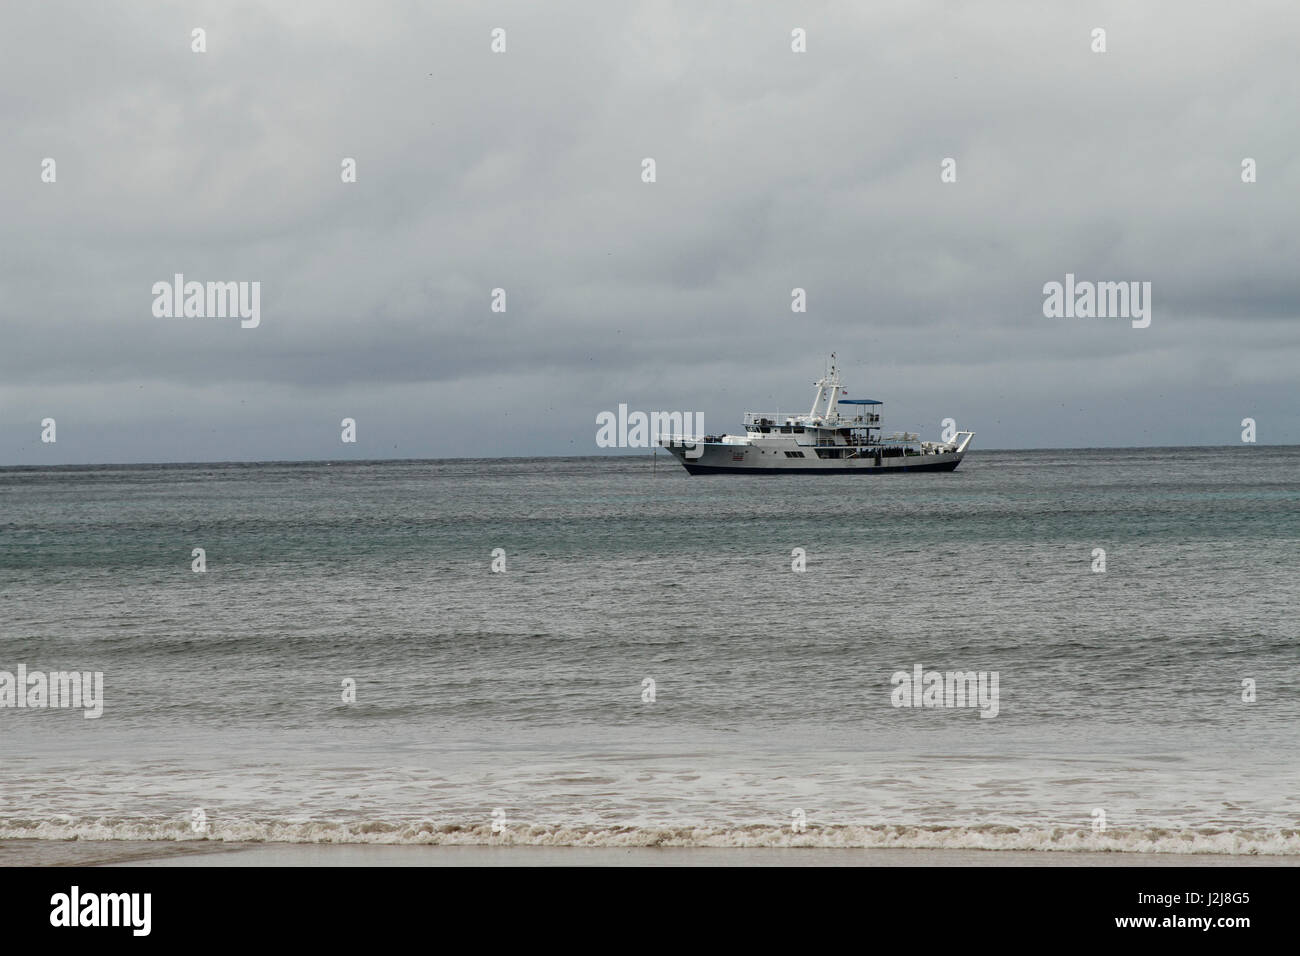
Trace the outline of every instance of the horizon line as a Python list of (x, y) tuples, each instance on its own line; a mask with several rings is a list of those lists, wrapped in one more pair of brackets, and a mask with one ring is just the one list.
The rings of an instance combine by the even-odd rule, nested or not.
[[(354, 458), (260, 459), (209, 460), (205, 461), (160, 461), (152, 460), (130, 461), (80, 462), (50, 464), (0, 464), (0, 470), (161, 466), (276, 465), (396, 463), (413, 462), (500, 461), (520, 461), (544, 459), (575, 459), (580, 460), (603, 459), (615, 460), (647, 457), (644, 451), (651, 451), (650, 457), (655, 457), (657, 449), (636, 450), (640, 453), (577, 455), (540, 454), (536, 455)], [(1074, 446), (1019, 448), (981, 448), (976, 451), (1003, 453), (1007, 452), (1136, 451), (1234, 448), (1249, 446), (1275, 448), (1298, 448), (1300, 444), (1288, 443), (1243, 443), (1217, 445), (1135, 446)]]

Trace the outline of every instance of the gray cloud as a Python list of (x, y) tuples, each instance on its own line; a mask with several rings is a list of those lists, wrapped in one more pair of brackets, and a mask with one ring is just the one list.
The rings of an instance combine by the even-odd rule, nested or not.
[[(826, 351), (837, 350), (853, 393), (886, 400), (889, 426), (934, 433), (947, 415), (978, 431), (977, 447), (1234, 443), (1242, 416), (1257, 418), (1262, 442), (1295, 442), (1300, 303), (1295, 226), (1300, 179), (1293, 122), (1300, 23), (1284, 2), (1213, 7), (1112, 3), (1059, 9), (1039, 4), (623, 4), (351, 5), (30, 4), (6, 10), (0, 38), (0, 191), (7, 225), (0, 240), (0, 463), (594, 453), (595, 412), (618, 406), (702, 410), (711, 429), (736, 428), (746, 408), (806, 406)], [(1152, 281), (1155, 318), (1143, 331), (1117, 319), (1044, 319), (1042, 286), (1070, 272), (1082, 279)], [(191, 279), (261, 281), (262, 327), (243, 331), (236, 320), (154, 318), (150, 286), (179, 272)], [(337, 422), (355, 416), (362, 442), (340, 446)], [(59, 444), (40, 444), (39, 420), (58, 418)], [(807, 28), (809, 53), (790, 53), (790, 29)], [(790, 289), (808, 289), (808, 314), (790, 313)], [(359, 182), (339, 182), (342, 157), (357, 158)], [(489, 52), (489, 30), (508, 30), (508, 53)], [(1089, 31), (1107, 28), (1109, 53), (1090, 52)], [(194, 26), (208, 29), (208, 53), (188, 51)], [(955, 156), (959, 181), (940, 184), (939, 162)], [(1244, 156), (1258, 160), (1259, 182), (1239, 181)], [(492, 288), (507, 289), (508, 312), (488, 311)], [(39, 181), (44, 156), (58, 160), (58, 183)], [(658, 183), (639, 181), (644, 156), (657, 159)]]

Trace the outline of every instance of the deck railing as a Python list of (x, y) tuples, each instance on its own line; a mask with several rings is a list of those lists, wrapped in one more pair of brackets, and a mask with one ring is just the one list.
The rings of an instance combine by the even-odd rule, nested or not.
[(745, 436), (733, 435), (688, 435), (661, 433), (655, 438), (656, 444), (662, 445), (666, 443), (676, 446), (692, 446), (702, 444), (718, 443), (727, 444), (747, 444), (748, 440)]
[(807, 413), (793, 412), (745, 412), (743, 424), (747, 425), (763, 423), (777, 425), (787, 424), (793, 419), (803, 417)]
[[(808, 413), (800, 412), (792, 413), (772, 412), (745, 412), (743, 425), (767, 425), (778, 426), (790, 424), (803, 425)], [(880, 421), (880, 414), (864, 412), (853, 417), (837, 414), (836, 419), (829, 423), (821, 423), (829, 427), (851, 425), (878, 425)]]

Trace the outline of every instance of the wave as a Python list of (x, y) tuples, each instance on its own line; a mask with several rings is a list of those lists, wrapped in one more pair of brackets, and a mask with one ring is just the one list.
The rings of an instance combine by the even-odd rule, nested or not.
[(214, 822), (206, 835), (193, 832), (187, 820), (146, 821), (105, 818), (78, 820), (63, 818), (55, 820), (0, 820), (0, 839), (161, 841), (178, 842), (467, 846), (628, 847), (763, 847), (873, 849), (1015, 850), (1020, 851), (1300, 856), (1300, 829), (1188, 829), (1164, 828), (1091, 830), (1052, 827), (872, 825), (810, 826), (803, 833), (767, 825), (717, 826), (652, 826), (511, 825), (495, 834), (491, 824), (464, 825), (376, 820), (345, 823), (262, 820)]

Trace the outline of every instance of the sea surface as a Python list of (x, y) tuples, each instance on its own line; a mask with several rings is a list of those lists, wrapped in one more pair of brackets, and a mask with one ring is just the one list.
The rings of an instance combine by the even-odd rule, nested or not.
[[(870, 846), (1300, 855), (1300, 447), (1247, 447), (973, 452), (954, 474), (691, 477), (664, 456), (379, 462), (0, 468), (0, 670), (103, 672), (103, 716), (86, 720), (81, 709), (0, 708), (0, 839), (716, 846)], [(893, 674), (922, 670), (998, 672), (997, 716), (969, 707), (895, 707)], [(193, 548), (205, 549), (206, 572), (193, 571)], [(792, 571), (794, 549), (805, 549), (806, 571)]]

